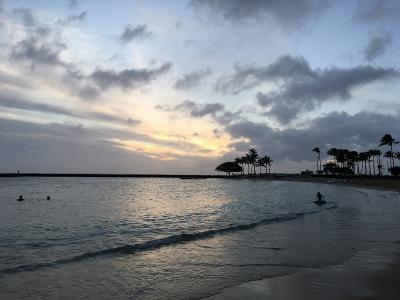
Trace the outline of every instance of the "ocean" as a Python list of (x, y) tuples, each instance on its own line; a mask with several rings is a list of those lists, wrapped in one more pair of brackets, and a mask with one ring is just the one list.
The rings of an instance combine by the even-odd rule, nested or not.
[[(194, 179), (182, 180), (178, 178), (109, 178), (16, 177), (0, 179), (0, 299), (199, 299), (218, 293), (223, 288), (253, 280), (293, 273), (302, 268), (317, 268), (342, 263), (360, 251), (382, 243), (394, 243), (400, 240), (400, 193), (313, 183), (270, 181), (255, 179)], [(328, 203), (320, 207), (312, 203), (318, 190), (324, 194)], [(16, 201), (21, 194), (26, 201)]]

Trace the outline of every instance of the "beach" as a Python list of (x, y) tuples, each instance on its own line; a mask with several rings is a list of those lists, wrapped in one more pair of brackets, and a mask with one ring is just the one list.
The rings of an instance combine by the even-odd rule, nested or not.
[(400, 295), (400, 288), (398, 284), (398, 279), (400, 276), (400, 244), (388, 243), (383, 243), (380, 245), (376, 245), (372, 248), (367, 250), (361, 251), (342, 264), (334, 265), (322, 268), (312, 268), (303, 269), (293, 274), (249, 282), (241, 285), (225, 289), (220, 293), (207, 298), (208, 300), (243, 299), (269, 299), (284, 300), (307, 299), (311, 300), (324, 299), (370, 299), (399, 299)]

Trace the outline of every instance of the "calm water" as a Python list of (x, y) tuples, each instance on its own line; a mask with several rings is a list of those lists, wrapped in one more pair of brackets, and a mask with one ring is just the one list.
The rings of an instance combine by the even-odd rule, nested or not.
[[(400, 198), (398, 193), (367, 190), (308, 183), (284, 182), (269, 182), (261, 180), (233, 180), (219, 179), (193, 180), (142, 178), (26, 178), (0, 178), (0, 298), (13, 299), (41, 298), (46, 299), (106, 298), (135, 299), (197, 299), (218, 292), (221, 288), (251, 280), (290, 273), (304, 267), (317, 267), (342, 262), (358, 251), (379, 243), (388, 243), (400, 240)], [(317, 207), (312, 202), (316, 191), (324, 192), (329, 203), (323, 207)], [(26, 198), (24, 202), (15, 201), (21, 193)], [(49, 194), (52, 200), (45, 200)]]

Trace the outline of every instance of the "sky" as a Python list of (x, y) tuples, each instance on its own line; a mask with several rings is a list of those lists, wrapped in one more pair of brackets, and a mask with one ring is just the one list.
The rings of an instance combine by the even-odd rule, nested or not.
[(314, 147), (320, 146), (323, 159), (328, 159), (325, 152), (332, 147), (363, 151), (377, 148), (380, 138), (387, 132), (400, 140), (400, 2), (396, 0), (189, 0), (183, 1), (129, 0), (29, 0), (0, 0), (0, 172), (128, 173), (157, 174), (214, 174), (216, 165), (245, 154), (249, 148), (255, 147), (261, 155), (269, 155), (273, 159), (272, 172), (297, 172), (315, 167)]

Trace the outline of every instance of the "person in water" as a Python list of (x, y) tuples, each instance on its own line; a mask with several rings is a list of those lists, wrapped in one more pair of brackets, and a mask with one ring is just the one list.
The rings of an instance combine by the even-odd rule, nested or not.
[(326, 202), (326, 201), (323, 195), (319, 192), (317, 192), (316, 197), (317, 201), (320, 202)]
[(22, 195), (21, 194), (17, 200), (20, 201), (24, 201), (24, 199)]

